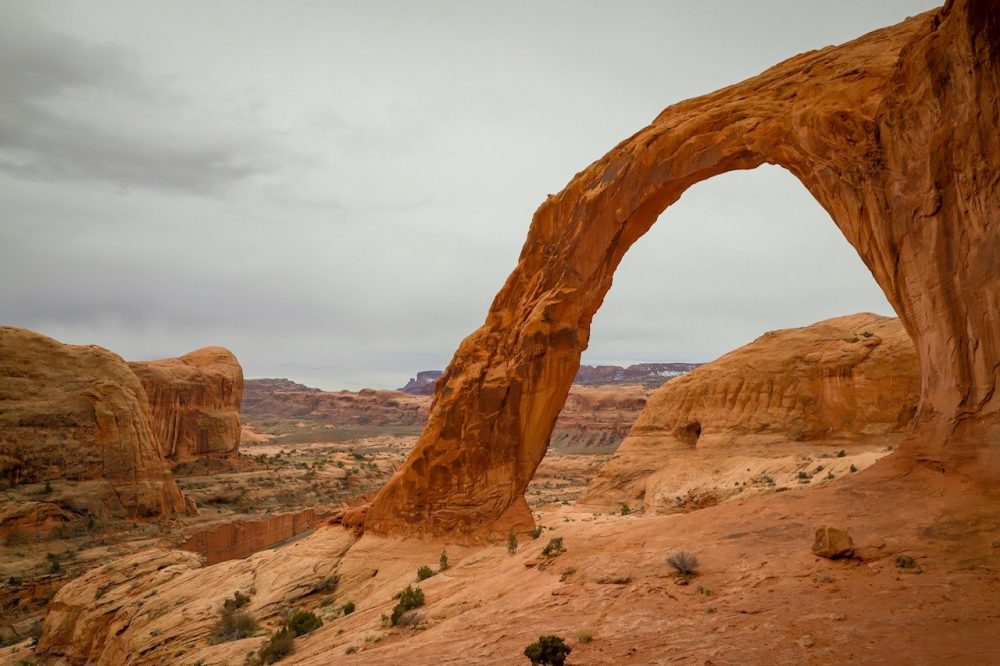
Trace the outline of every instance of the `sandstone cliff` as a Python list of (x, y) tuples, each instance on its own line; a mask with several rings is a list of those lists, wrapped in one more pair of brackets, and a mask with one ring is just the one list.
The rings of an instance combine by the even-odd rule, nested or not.
[(265, 380), (251, 379), (246, 381), (246, 390), (248, 398), (243, 401), (243, 414), (249, 418), (259, 418), (272, 417), (320, 421), (341, 426), (390, 426), (421, 425), (425, 422), (430, 401), (427, 396), (406, 394), (396, 391), (365, 389), (355, 392), (349, 391), (329, 392), (303, 386), (287, 380)]
[(234, 355), (226, 349), (219, 347), (206, 347), (176, 358), (142, 362), (130, 362), (129, 366), (140, 380), (147, 396), (153, 419), (153, 428), (159, 442), (163, 456), (173, 462), (181, 462), (205, 456), (219, 457), (233, 455), (237, 452), (240, 441), (240, 408), (244, 386), (242, 369)]
[[(660, 388), (652, 396), (627, 437), (579, 501), (584, 504), (611, 506), (644, 501), (647, 508), (665, 511), (716, 502), (738, 493), (766, 490), (811, 479), (818, 464), (808, 459), (810, 454), (826, 456), (818, 480), (834, 478), (871, 463), (875, 450), (896, 444), (916, 414), (920, 382), (916, 353), (899, 320), (870, 314), (860, 314), (827, 320), (806, 327), (774, 331)], [(800, 470), (809, 478), (794, 480)]]
[(0, 326), (0, 474), (8, 485), (35, 483), (61, 479), (76, 482), (70, 497), (46, 497), (72, 507), (76, 511), (94, 514), (106, 511), (123, 516), (152, 516), (184, 511), (185, 503), (164, 460), (151, 424), (151, 415), (141, 383), (120, 357), (100, 347), (67, 345), (28, 330)]

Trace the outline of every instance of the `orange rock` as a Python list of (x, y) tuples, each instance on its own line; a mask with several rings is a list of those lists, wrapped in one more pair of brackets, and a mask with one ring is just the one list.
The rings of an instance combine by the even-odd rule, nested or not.
[(142, 362), (130, 362), (129, 366), (142, 382), (152, 413), (154, 430), (158, 438), (164, 456), (175, 463), (207, 456), (217, 457), (235, 455), (240, 443), (240, 407), (244, 386), (242, 369), (234, 355), (223, 347), (206, 347), (176, 358)]
[(829, 559), (839, 559), (851, 557), (854, 553), (854, 541), (847, 531), (836, 528), (823, 526), (817, 529), (812, 548), (813, 553), (821, 557)]
[[(801, 456), (825, 445), (832, 456), (844, 446), (852, 453), (825, 461), (824, 474), (847, 472), (851, 465), (868, 467), (875, 458), (856, 459), (864, 444), (880, 447), (896, 444), (916, 413), (920, 382), (916, 353), (899, 320), (867, 313), (831, 319), (805, 327), (768, 332), (753, 342), (662, 386), (653, 394), (629, 434), (580, 499), (581, 504), (616, 507), (623, 502), (645, 501), (646, 507), (662, 512), (683, 507), (685, 497), (699, 496), (711, 504), (754, 488), (753, 477), (777, 477), (779, 470), (794, 473)], [(680, 507), (673, 500), (681, 496)]]
[(1000, 165), (1000, 40), (996, 4), (990, 0), (950, 0), (946, 6), (843, 44), (801, 54), (739, 84), (668, 107), (655, 120), (578, 174), (561, 193), (549, 197), (536, 212), (518, 263), (494, 301), (484, 325), (464, 340), (439, 383), (427, 425), (408, 461), (378, 494), (369, 508), (346, 517), (377, 533), (410, 534), (464, 533), (469, 539), (502, 538), (508, 529), (524, 530), (534, 523), (522, 494), (545, 452), (556, 419), (588, 343), (591, 321), (610, 287), (615, 269), (628, 249), (689, 186), (721, 173), (773, 163), (791, 171), (824, 207), (869, 268), (914, 341), (923, 378), (915, 432), (883, 472), (898, 475), (918, 465), (963, 474), (987, 486), (1000, 478), (1000, 326), (997, 319), (1000, 308), (1000, 225), (996, 224)]
[(122, 358), (100, 347), (67, 345), (25, 329), (0, 326), (0, 473), (8, 484), (64, 479), (81, 483), (74, 487), (73, 505), (94, 513), (108, 511), (118, 515), (134, 517), (162, 515), (185, 511), (185, 502), (165, 463), (151, 425), (151, 415), (142, 386)]

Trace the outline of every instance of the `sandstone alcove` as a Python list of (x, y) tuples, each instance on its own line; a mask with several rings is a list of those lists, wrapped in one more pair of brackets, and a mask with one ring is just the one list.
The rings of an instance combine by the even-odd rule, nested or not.
[(548, 438), (588, 342), (592, 320), (626, 251), (689, 186), (722, 173), (776, 163), (795, 175), (824, 208), (876, 279), (915, 343), (921, 367), (921, 399), (913, 434), (887, 464), (899, 474), (918, 468), (963, 475), (983, 485), (997, 479), (1000, 432), (1000, 325), (998, 170), (1000, 109), (1000, 16), (989, 0), (961, 0), (842, 45), (801, 54), (741, 83), (667, 108), (652, 122), (577, 175), (560, 194), (550, 196), (536, 212), (517, 266), (493, 301), (485, 324), (462, 342), (438, 386), (429, 421), (409, 459), (366, 508), (347, 513), (343, 522), (383, 534), (458, 534), (470, 539), (495, 537), (533, 524), (522, 494), (547, 448)]

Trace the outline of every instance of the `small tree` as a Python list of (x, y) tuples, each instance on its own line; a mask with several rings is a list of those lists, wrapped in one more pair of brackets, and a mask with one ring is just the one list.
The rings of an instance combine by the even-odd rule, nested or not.
[(424, 565), (419, 567), (417, 571), (417, 581), (419, 582), (427, 579), (435, 575), (435, 573), (428, 565)]
[(508, 534), (507, 541), (507, 548), (508, 552), (512, 555), (516, 553), (518, 549), (518, 539), (516, 533), (511, 529)]
[(423, 606), (425, 602), (424, 592), (418, 587), (408, 586), (398, 594), (399, 601), (393, 609), (390, 620), (393, 626), (397, 625), (403, 614), (410, 610)]
[(554, 557), (562, 554), (565, 550), (562, 537), (553, 537), (543, 549), (541, 554), (546, 557)]
[(538, 641), (529, 645), (524, 651), (524, 655), (528, 658), (534, 666), (563, 666), (567, 657), (572, 650), (561, 637), (553, 635), (540, 636)]
[(275, 633), (264, 643), (259, 652), (257, 659), (255, 660), (257, 664), (267, 665), (275, 663), (294, 651), (293, 632), (286, 627)]
[(443, 572), (448, 569), (448, 556), (446, 550), (442, 548), (441, 554), (439, 560), (439, 571)]
[(287, 627), (296, 637), (304, 635), (322, 626), (322, 620), (311, 611), (303, 610), (299, 610), (292, 614), (287, 623)]

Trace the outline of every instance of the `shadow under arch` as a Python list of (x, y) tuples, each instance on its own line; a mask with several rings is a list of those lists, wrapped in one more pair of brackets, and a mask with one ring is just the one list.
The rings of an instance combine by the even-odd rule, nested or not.
[(999, 10), (987, 0), (953, 0), (944, 7), (841, 45), (799, 55), (745, 82), (669, 107), (651, 123), (587, 168), (537, 210), (517, 266), (495, 298), (485, 324), (464, 340), (439, 382), (427, 425), (408, 459), (368, 506), (344, 513), (342, 523), (383, 534), (447, 535), (468, 540), (491, 539), (534, 524), (523, 493), (542, 457), (589, 338), (591, 322), (626, 251), (689, 186), (719, 174), (772, 162), (792, 172), (828, 213), (868, 267), (915, 342), (922, 371), (921, 402), (917, 421), (922, 435), (893, 457), (904, 465), (924, 463), (945, 471), (997, 474), (997, 446), (981, 443), (1000, 440), (1000, 325), (1000, 280), (994, 260), (1000, 245), (1000, 224), (992, 224), (998, 191), (1000, 67)]

